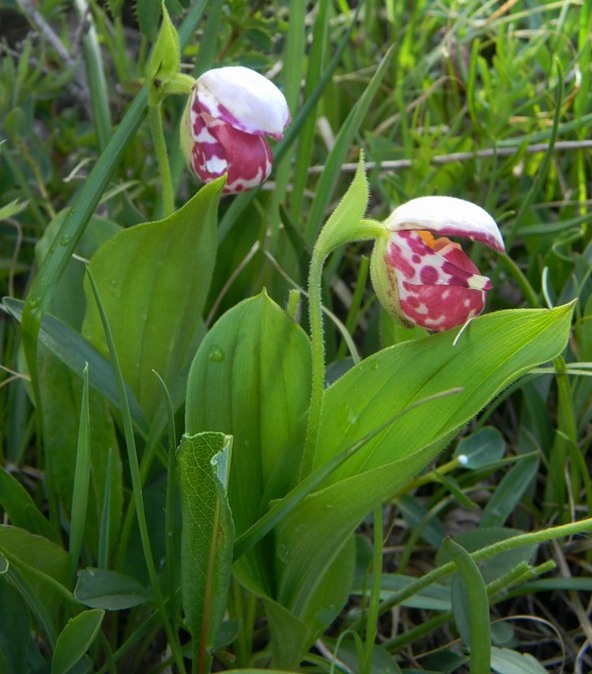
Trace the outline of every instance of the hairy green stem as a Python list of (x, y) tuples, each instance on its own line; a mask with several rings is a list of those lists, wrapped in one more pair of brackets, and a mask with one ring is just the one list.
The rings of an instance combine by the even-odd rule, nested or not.
[[(473, 552), (471, 556), (476, 562), (485, 560), (507, 551), (530, 545), (536, 545), (564, 537), (592, 531), (592, 518), (587, 518), (582, 520), (537, 531), (525, 533), (500, 541)], [(454, 562), (450, 562), (435, 569), (402, 590), (396, 593), (381, 605), (380, 610), (381, 614), (387, 611), (432, 584), (452, 574), (456, 568)]]
[[(520, 563), (513, 569), (499, 578), (487, 584), (487, 593), (490, 598), (490, 604), (494, 605), (514, 595), (506, 589), (511, 585), (527, 582), (541, 575), (550, 571), (554, 568), (554, 563), (550, 560), (532, 568), (525, 562)], [(393, 654), (409, 645), (425, 637), (440, 627), (450, 622), (453, 618), (453, 611), (443, 611), (413, 628), (383, 643), (383, 647)]]
[(536, 308), (540, 306), (540, 302), (537, 294), (525, 275), (512, 258), (506, 254), (499, 256), (504, 263), (521, 290), (530, 307)]
[(309, 313), (312, 359), (311, 396), (307, 429), (304, 449), (300, 469), (300, 479), (307, 477), (312, 471), (322, 412), (325, 376), (324, 330), (322, 312), (322, 274), (323, 264), (326, 256), (315, 247), (311, 261), (308, 284), (309, 298)]
[(148, 113), (155, 151), (161, 179), (162, 199), (162, 217), (169, 217), (174, 211), (174, 193), (173, 184), (163, 126), (161, 102), (154, 104), (149, 104), (148, 109)]

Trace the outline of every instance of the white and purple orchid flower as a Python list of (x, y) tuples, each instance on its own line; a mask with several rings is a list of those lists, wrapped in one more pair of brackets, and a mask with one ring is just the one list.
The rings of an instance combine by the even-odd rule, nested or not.
[(214, 68), (201, 75), (195, 83), (181, 124), (181, 141), (189, 165), (200, 180), (208, 183), (224, 174), (228, 175), (224, 190), (227, 194), (239, 193), (262, 184), (270, 174), (272, 166), (272, 154), (266, 135), (279, 140), (291, 118), (285, 97), (273, 83), (262, 75), (248, 68), (240, 66)]
[[(384, 223), (386, 235), (377, 239), (372, 257), (371, 271), (374, 288), (381, 304), (408, 326), (418, 326), (437, 332), (460, 326), (483, 310), (487, 292), (491, 287), (491, 281), (483, 276), (458, 244), (448, 240), (447, 236), (459, 236), (483, 243), (500, 252), (504, 252), (504, 243), (497, 225), (491, 216), (481, 207), (461, 199), (437, 196), (417, 198), (398, 206)], [(434, 235), (445, 235), (435, 239)]]

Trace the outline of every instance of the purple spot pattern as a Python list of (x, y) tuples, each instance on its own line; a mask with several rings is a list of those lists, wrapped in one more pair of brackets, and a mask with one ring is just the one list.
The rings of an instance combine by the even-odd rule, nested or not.
[(193, 89), (190, 111), (190, 120), (193, 143), (190, 163), (193, 170), (199, 179), (206, 183), (215, 179), (226, 173), (228, 177), (223, 191), (227, 194), (234, 194), (242, 192), (262, 184), (270, 174), (272, 166), (272, 156), (269, 144), (261, 134), (248, 133), (241, 128), (241, 124), (219, 103), (214, 110), (200, 101), (197, 89)]
[(416, 230), (392, 233), (385, 257), (385, 262), (391, 284), (392, 297), (398, 305), (396, 313), (407, 325), (417, 325), (433, 331), (442, 331), (461, 325), (470, 318), (479, 314), (483, 309), (487, 292), (491, 287), (490, 280), (479, 275), (479, 270), (458, 245), (444, 238), (437, 239), (433, 248), (428, 245)]

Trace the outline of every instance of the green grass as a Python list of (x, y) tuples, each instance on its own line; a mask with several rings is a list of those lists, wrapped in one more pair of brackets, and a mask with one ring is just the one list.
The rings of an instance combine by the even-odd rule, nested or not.
[[(187, 358), (146, 382), (131, 345), (118, 369), (112, 350), (135, 331), (120, 309), (109, 349), (98, 316), (92, 324), (83, 262), (116, 233), (162, 217), (161, 161), (152, 142), (144, 77), (160, 22), (158, 2), (89, 2), (88, 25), (79, 19), (86, 3), (46, 0), (34, 4), (0, 0), (0, 296), (10, 298), (0, 312), (0, 606), (0, 672), (59, 671), (68, 638), (79, 657), (76, 671), (128, 672), (206, 671), (212, 659), (215, 669), (286, 667), (310, 671), (483, 672), (532, 671), (589, 671), (591, 556), (587, 524), (571, 524), (591, 517), (592, 297), (590, 86), (592, 16), (587, 2), (397, 2), (393, 0), (227, 1), (170, 0), (168, 8), (182, 42), (182, 72), (195, 76), (217, 65), (247, 65), (271, 77), (288, 98), (293, 122), (274, 148), (274, 173), (260, 190), (219, 200), (219, 225), (206, 244), (217, 252), (199, 312), (184, 335)], [(228, 485), (213, 468), (206, 481), (214, 508), (235, 507), (234, 523), (208, 539), (208, 560), (232, 558), (234, 541), (241, 541), (229, 594), (209, 565), (203, 604), (225, 618), (217, 634), (193, 634), (203, 615), (187, 618), (186, 541), (179, 532), (186, 511), (171, 473), (184, 422), (185, 388), (192, 356), (203, 342), (213, 363), (231, 347), (282, 353), (270, 336), (283, 335), (285, 351), (299, 356), (286, 370), (287, 390), (247, 389), (268, 405), (259, 418), (240, 419), (249, 438), (258, 438), (263, 451), (304, 445), (309, 369), (304, 334), (309, 332), (307, 285), (309, 263), (319, 232), (352, 181), (361, 151), (365, 158), (370, 196), (367, 217), (382, 221), (399, 203), (420, 195), (454, 195), (482, 205), (498, 221), (508, 248), (502, 257), (479, 245), (464, 248), (493, 284), (486, 310), (553, 307), (577, 299), (569, 342), (562, 355), (511, 384), (443, 446), (424, 471), (394, 486), (381, 511), (363, 522), (332, 563), (334, 578), (354, 577), (334, 615), (306, 619), (306, 598), (282, 588), (282, 522), (266, 537), (248, 528), (271, 510), (239, 514), (232, 467), (254, 448), (235, 437)], [(327, 259), (322, 279), (326, 375), (333, 382), (352, 366), (351, 346), (362, 361), (385, 348), (421, 334), (401, 327), (377, 302), (368, 279), (369, 244), (340, 245)], [(177, 131), (185, 100), (171, 95), (160, 106), (177, 212), (201, 187), (184, 167)], [(263, 459), (261, 474), (244, 462), (245, 484), (270, 502), (289, 494), (295, 509), (306, 492), (295, 471), (282, 481)], [(193, 431), (230, 432), (226, 427), (199, 428), (202, 419), (215, 426), (214, 402), (194, 392)], [(176, 260), (181, 281), (191, 282), (193, 259), (173, 237), (163, 258)], [(296, 646), (302, 630), (319, 618), (316, 645), (302, 655)], [(236, 424), (241, 391), (235, 380), (236, 398), (228, 402), (227, 425)], [(146, 331), (160, 316), (175, 321), (172, 304), (143, 319)], [(268, 411), (282, 419), (277, 436), (263, 433)], [(109, 265), (103, 265), (101, 301), (110, 307)], [(475, 639), (489, 640), (490, 649), (468, 657)], [(279, 409), (283, 394), (299, 401), (292, 411)], [(236, 374), (227, 361), (219, 369), (230, 382)], [(268, 332), (258, 333), (250, 311), (256, 312)], [(203, 209), (215, 208), (217, 196), (209, 192)], [(142, 396), (147, 387), (154, 393), (148, 406)]]

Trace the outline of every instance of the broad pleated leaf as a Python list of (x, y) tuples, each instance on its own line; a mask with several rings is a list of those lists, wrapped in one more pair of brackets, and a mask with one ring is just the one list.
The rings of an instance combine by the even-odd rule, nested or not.
[[(295, 483), (303, 443), (305, 416), (309, 404), (311, 359), (309, 340), (303, 330), (264, 293), (235, 306), (220, 318), (203, 341), (193, 362), (189, 376), (186, 405), (186, 432), (219, 431), (233, 436), (233, 457), (229, 493), (237, 534), (244, 532), (267, 508), (271, 500), (285, 495)], [(260, 587), (262, 592), (271, 591), (270, 577), (273, 572), (273, 551), (269, 549), (265, 555), (259, 547), (257, 562), (251, 553), (241, 558), (241, 565), (249, 564), (250, 582)]]
[[(104, 244), (91, 259), (90, 268), (98, 288), (113, 335), (124, 378), (134, 391), (146, 416), (153, 415), (161, 399), (161, 389), (152, 370), (156, 370), (168, 386), (172, 385), (189, 357), (209, 288), (216, 254), (216, 229), (218, 201), (223, 179), (205, 186), (180, 209), (168, 218), (156, 222), (146, 223), (124, 230)], [(87, 310), (83, 326), (83, 335), (105, 355), (107, 351), (103, 329), (89, 285), (85, 284), (87, 295)]]
[(392, 415), (429, 396), (460, 387), (461, 393), (432, 401), (409, 412), (361, 450), (328, 481), (333, 482), (405, 456), (446, 436), (471, 418), (486, 405), (493, 396), (535, 365), (548, 361), (562, 351), (567, 341), (573, 305), (565, 305), (552, 310), (513, 310), (496, 312), (473, 320), (454, 345), (456, 330), (406, 342), (383, 350), (364, 360), (327, 390), (315, 464), (325, 463), (330, 457), (386, 422)]
[(280, 523), (276, 530), (277, 546), (285, 552), (279, 599), (297, 615), (305, 614), (310, 594), (315, 591), (323, 570), (330, 564), (348, 536), (368, 512), (419, 471), (443, 449), (462, 425), (481, 410), (497, 393), (532, 367), (555, 357), (564, 348), (568, 338), (572, 307), (568, 305), (551, 310), (518, 310), (494, 313), (474, 320), (453, 346), (455, 334), (445, 333), (401, 344), (381, 351), (354, 367), (326, 391), (316, 459), (317, 466), (383, 425), (398, 412), (434, 394), (459, 387), (461, 392), (416, 406), (368, 443), (328, 479), (325, 487), (310, 495)]

